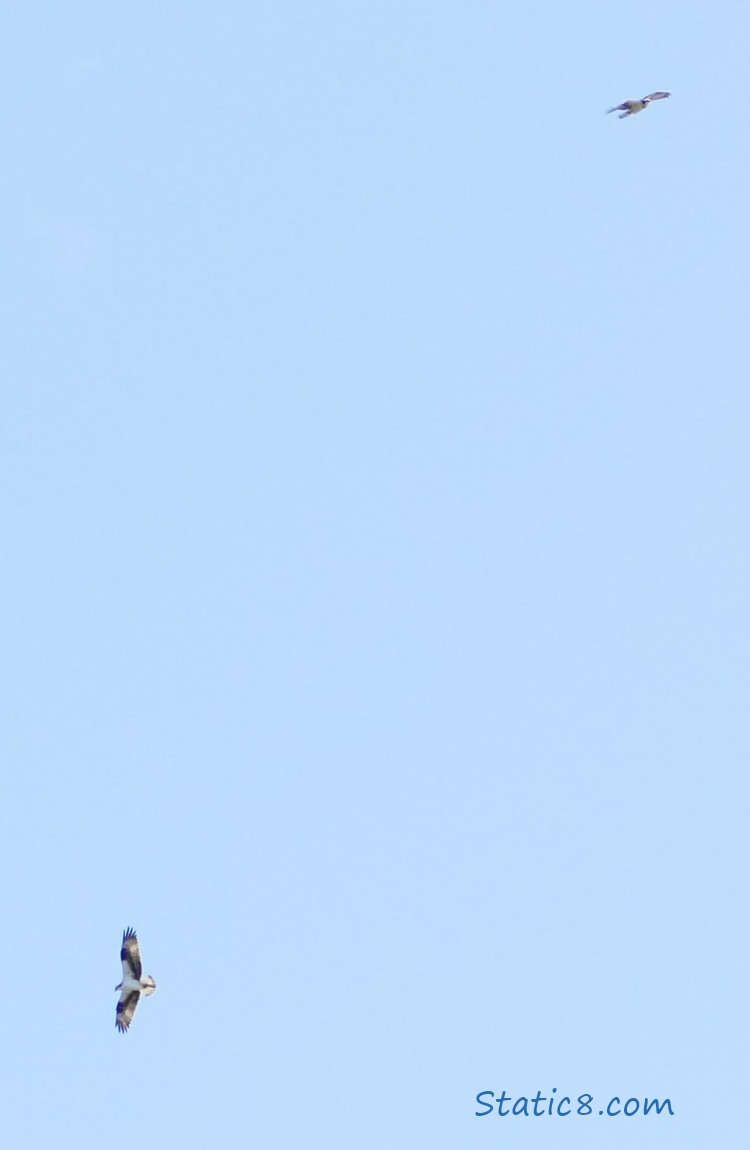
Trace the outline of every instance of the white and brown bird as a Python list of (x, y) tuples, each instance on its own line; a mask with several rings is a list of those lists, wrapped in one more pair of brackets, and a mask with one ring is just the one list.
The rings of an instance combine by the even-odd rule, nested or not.
[(135, 931), (129, 927), (124, 931), (120, 956), (123, 970), (123, 979), (115, 989), (121, 991), (116, 1010), (116, 1027), (122, 1033), (126, 1032), (131, 1024), (141, 994), (148, 996), (154, 993), (157, 985), (151, 976), (142, 976), (142, 966), (137, 936)]
[(620, 104), (609, 109), (607, 114), (620, 110), (621, 114), (618, 118), (622, 119), (642, 111), (653, 101), (667, 98), (672, 94), (664, 91), (656, 91), (640, 100), (628, 100)]

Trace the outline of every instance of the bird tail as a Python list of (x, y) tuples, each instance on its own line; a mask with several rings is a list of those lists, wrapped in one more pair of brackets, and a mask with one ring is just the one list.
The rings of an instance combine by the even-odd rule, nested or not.
[(155, 980), (150, 976), (146, 976), (141, 981), (142, 993), (146, 996), (153, 994), (156, 988)]

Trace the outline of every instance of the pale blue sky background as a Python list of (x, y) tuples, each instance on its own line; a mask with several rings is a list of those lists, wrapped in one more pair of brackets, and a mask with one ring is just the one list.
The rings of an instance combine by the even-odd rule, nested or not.
[[(746, 4), (649, 1), (627, 15), (619, 2), (381, 2), (28, 3), (6, 10), (0, 41), (2, 125), (2, 566), (3, 762), (0, 847), (6, 990), (0, 1046), (2, 1125), (8, 1147), (243, 1148), (697, 1147), (740, 1144), (746, 1134), (748, 681), (750, 677), (747, 82), (750, 17)], [(474, 1118), (476, 1092), (548, 1093), (671, 1097), (675, 1118)], [(121, 930), (132, 922), (159, 988), (123, 1038), (113, 1028)], [(673, 98), (622, 124), (605, 108), (660, 87)]]

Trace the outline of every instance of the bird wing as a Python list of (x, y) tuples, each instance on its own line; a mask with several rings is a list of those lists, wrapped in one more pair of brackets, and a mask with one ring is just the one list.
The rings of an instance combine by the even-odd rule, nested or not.
[(612, 112), (617, 111), (629, 110), (633, 105), (637, 101), (628, 100), (607, 110), (607, 114)]
[(142, 967), (137, 936), (135, 931), (130, 927), (124, 930), (120, 957), (122, 961), (123, 971), (123, 979), (131, 978), (140, 981), (142, 973)]
[(650, 94), (649, 96), (645, 97), (646, 100), (651, 101), (667, 98), (672, 94), (669, 92), (662, 91), (658, 91)]
[(123, 990), (116, 1008), (116, 1027), (122, 1033), (127, 1031), (133, 1018), (140, 996), (140, 992), (136, 990), (127, 991)]

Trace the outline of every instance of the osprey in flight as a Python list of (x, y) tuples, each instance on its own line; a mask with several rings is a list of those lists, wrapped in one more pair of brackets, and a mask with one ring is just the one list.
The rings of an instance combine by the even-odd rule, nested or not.
[(127, 1031), (133, 1018), (141, 993), (147, 996), (153, 994), (157, 985), (151, 976), (142, 976), (142, 966), (137, 936), (135, 931), (129, 927), (124, 931), (120, 956), (122, 961), (123, 975), (122, 982), (114, 989), (121, 991), (116, 1010), (116, 1027), (122, 1033)]
[(667, 98), (672, 94), (664, 91), (656, 91), (640, 100), (628, 100), (608, 110), (607, 114), (620, 110), (621, 114), (618, 118), (622, 119), (642, 111), (653, 101)]

